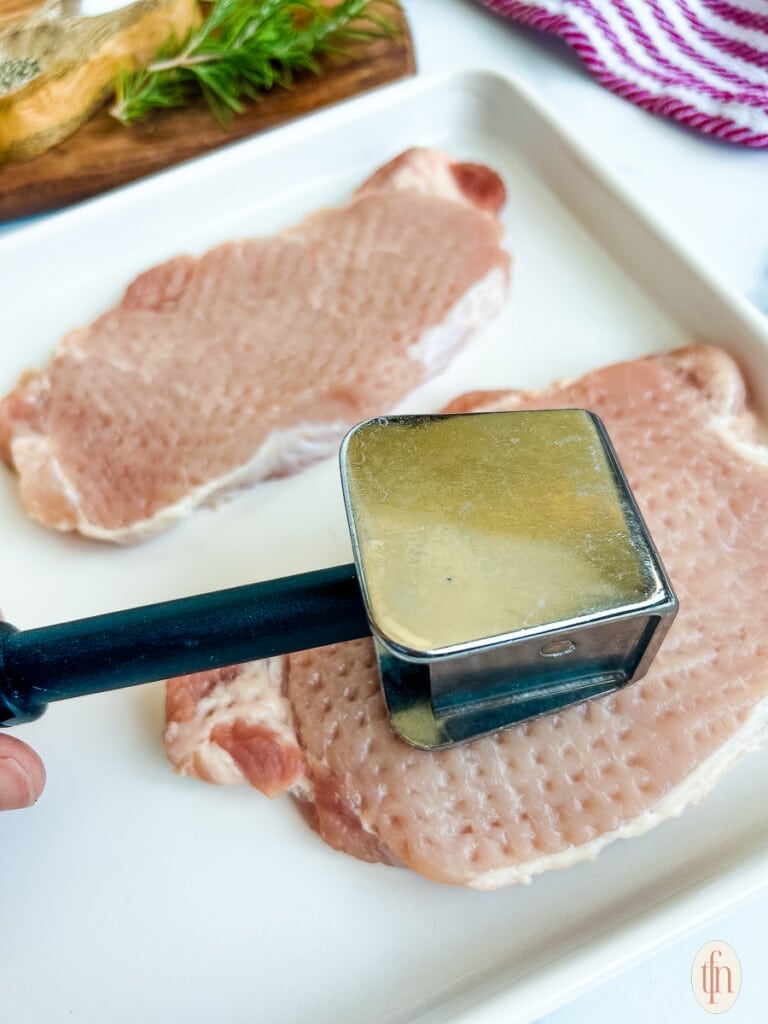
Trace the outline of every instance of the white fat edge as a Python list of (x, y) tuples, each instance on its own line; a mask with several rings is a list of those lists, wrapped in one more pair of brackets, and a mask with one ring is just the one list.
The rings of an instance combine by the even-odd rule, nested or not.
[(380, 189), (385, 190), (410, 191), (449, 200), (474, 208), (477, 207), (465, 194), (460, 187), (451, 169), (456, 161), (442, 150), (418, 149), (408, 155), (407, 159), (394, 169), (384, 185), (374, 186), (365, 183), (360, 190), (362, 194)]
[(618, 839), (634, 838), (641, 835), (667, 820), (679, 816), (687, 807), (697, 804), (709, 794), (716, 784), (743, 756), (756, 750), (768, 739), (768, 697), (758, 705), (742, 727), (723, 745), (688, 775), (685, 780), (637, 817), (587, 843), (519, 864), (486, 872), (465, 883), (470, 889), (489, 890), (516, 883), (530, 883), (534, 876), (549, 870), (568, 868), (581, 861), (594, 861), (604, 846)]
[(346, 422), (337, 421), (329, 424), (305, 424), (300, 427), (275, 430), (271, 432), (251, 460), (221, 477), (211, 480), (191, 491), (176, 503), (161, 509), (152, 516), (122, 528), (106, 529), (90, 522), (82, 514), (78, 514), (76, 529), (83, 535), (110, 542), (128, 544), (142, 541), (187, 517), (198, 507), (215, 505), (231, 493), (270, 478), (292, 474), (335, 453), (343, 436), (350, 427)]
[(291, 704), (281, 691), (285, 670), (285, 660), (282, 656), (249, 663), (242, 673), (233, 680), (219, 683), (212, 691), (197, 703), (194, 718), (184, 722), (172, 721), (167, 724), (164, 735), (165, 746), (170, 760), (179, 774), (194, 774), (194, 759), (196, 754), (202, 758), (211, 777), (218, 785), (233, 784), (246, 781), (238, 765), (230, 754), (211, 740), (210, 735), (217, 725), (240, 720), (250, 725), (264, 725), (288, 746), (299, 746)]
[[(78, 519), (79, 494), (64, 471), (53, 447), (50, 436), (36, 433), (28, 433), (13, 437), (11, 443), (11, 456), (14, 466), (19, 467), (26, 463), (45, 467), (55, 480), (61, 494), (71, 510), (71, 515), (63, 517), (54, 523), (43, 522), (57, 530), (71, 530)], [(24, 479), (20, 474), (20, 480)]]
[(427, 329), (408, 350), (408, 357), (422, 364), (429, 375), (434, 375), (444, 369), (456, 351), (472, 333), (479, 330), (492, 320), (504, 307), (508, 298), (509, 274), (503, 266), (496, 266), (462, 296), (441, 323)]
[[(737, 429), (739, 425), (737, 416), (735, 423), (733, 417), (716, 417), (709, 425), (710, 431), (729, 449), (741, 460), (760, 467), (768, 467), (768, 447), (760, 441), (749, 436), (740, 434)], [(742, 426), (745, 432), (751, 432), (753, 424), (749, 421), (745, 421)]]

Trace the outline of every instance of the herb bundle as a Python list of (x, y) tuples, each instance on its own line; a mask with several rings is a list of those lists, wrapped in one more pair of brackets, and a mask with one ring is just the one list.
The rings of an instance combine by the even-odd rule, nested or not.
[(201, 26), (191, 30), (181, 42), (171, 36), (146, 68), (118, 76), (111, 114), (124, 124), (145, 117), (155, 109), (186, 106), (201, 93), (219, 122), (226, 126), (233, 114), (243, 112), (245, 99), (252, 99), (276, 85), (289, 86), (296, 71), (320, 71), (318, 58), (327, 53), (342, 53), (350, 43), (392, 36), (392, 26), (381, 16), (382, 0), (342, 0), (332, 7), (319, 0), (214, 0)]

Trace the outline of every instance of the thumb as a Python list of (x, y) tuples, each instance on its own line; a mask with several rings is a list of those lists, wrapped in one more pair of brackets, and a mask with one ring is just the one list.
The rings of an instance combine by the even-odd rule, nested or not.
[(10, 810), (29, 806), (37, 800), (45, 785), (45, 769), (38, 755), (27, 745), (14, 737), (7, 735), (0, 735), (0, 810)]

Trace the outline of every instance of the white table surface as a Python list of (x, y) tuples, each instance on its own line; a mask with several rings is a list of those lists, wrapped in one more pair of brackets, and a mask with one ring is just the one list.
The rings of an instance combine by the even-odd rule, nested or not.
[[(488, 68), (516, 75), (549, 103), (580, 137), (583, 143), (618, 175), (627, 189), (719, 274), (768, 315), (768, 152), (753, 152), (706, 139), (669, 121), (654, 117), (611, 94), (591, 80), (576, 57), (558, 40), (507, 22), (482, 9), (474, 0), (404, 0), (415, 40), (420, 75), (460, 68)], [(650, 1020), (683, 1024), (711, 1019), (694, 1000), (690, 980), (692, 962), (701, 945), (713, 939), (724, 940), (736, 951), (742, 966), (742, 989), (735, 1006), (722, 1016), (733, 1024), (753, 1024), (764, 1019), (768, 993), (764, 951), (768, 943), (768, 892), (689, 935), (542, 1018), (540, 1024), (646, 1024)], [(115, 0), (93, 0), (100, 10), (116, 4)]]
[[(768, 315), (768, 152), (737, 148), (693, 133), (671, 121), (652, 116), (595, 84), (569, 49), (556, 38), (508, 22), (467, 0), (406, 0), (421, 74), (464, 67), (485, 67), (516, 75), (555, 109), (593, 154), (618, 174), (626, 188), (718, 273)], [(768, 893), (725, 916), (714, 918), (708, 925), (541, 1019), (540, 1024), (648, 1024), (649, 1020), (684, 1024), (712, 1019), (694, 1000), (690, 979), (693, 960), (701, 946), (713, 939), (724, 940), (736, 951), (742, 967), (742, 989), (735, 1005), (721, 1016), (731, 1024), (753, 1024), (766, 1019), (768, 984), (764, 952), (768, 943)]]

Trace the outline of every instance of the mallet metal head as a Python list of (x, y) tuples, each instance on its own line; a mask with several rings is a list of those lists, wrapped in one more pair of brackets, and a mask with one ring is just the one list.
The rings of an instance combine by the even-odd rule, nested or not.
[(644, 675), (676, 613), (677, 600), (600, 419), (585, 410), (569, 409), (478, 414), (380, 417), (359, 425), (348, 434), (341, 448), (342, 482), (357, 571), (378, 657), (382, 683), (394, 730), (412, 745), (431, 749), (465, 741), (618, 689)]

